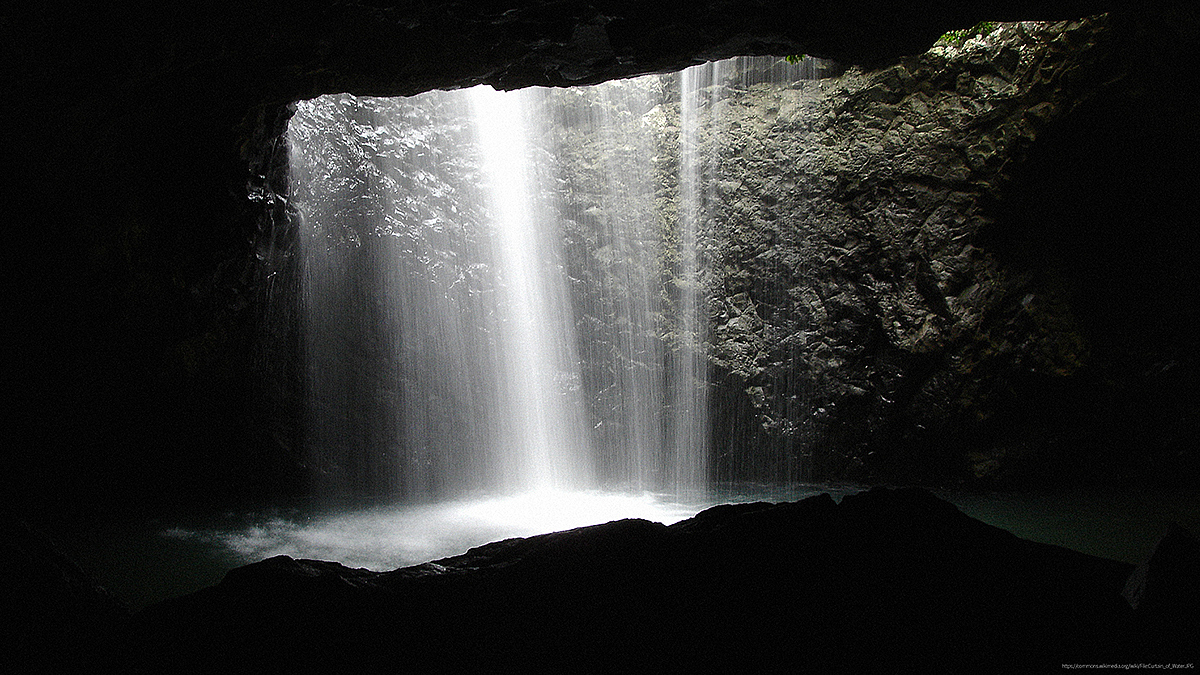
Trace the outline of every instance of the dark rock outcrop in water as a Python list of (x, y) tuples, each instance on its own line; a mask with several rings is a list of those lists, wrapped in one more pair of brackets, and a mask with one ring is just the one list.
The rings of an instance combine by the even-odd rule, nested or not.
[(1157, 543), (1148, 559), (1136, 568), (1129, 578), (1122, 594), (1132, 607), (1142, 615), (1141, 627), (1144, 637), (1154, 649), (1176, 661), (1187, 661), (1194, 657), (1194, 648), (1189, 653), (1188, 646), (1195, 644), (1196, 636), (1200, 634), (1200, 593), (1200, 542), (1185, 529), (1173, 522)]
[[(671, 526), (631, 520), (485, 545), (456, 557), (381, 574), (332, 563), (277, 557), (231, 571), (220, 585), (148, 609), (137, 617), (121, 657), (121, 667), (138, 672), (647, 672), (1041, 672), (1068, 663), (1153, 661), (1138, 613), (1120, 596), (1132, 566), (1024, 540), (965, 516), (952, 505), (917, 489), (875, 489), (833, 501), (827, 494), (784, 505), (761, 503), (719, 506)], [(1196, 610), (1176, 607), (1177, 618)]]

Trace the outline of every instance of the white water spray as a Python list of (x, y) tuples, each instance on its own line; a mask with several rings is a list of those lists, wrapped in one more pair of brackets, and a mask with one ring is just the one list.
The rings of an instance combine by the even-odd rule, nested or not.
[(506, 450), (501, 461), (508, 488), (539, 490), (590, 487), (593, 475), (578, 389), (580, 378), (573, 323), (553, 235), (529, 166), (528, 117), (537, 92), (499, 92), (483, 86), (468, 90), (493, 217), (502, 287), (508, 314), (502, 325), (501, 403), (509, 421), (508, 436), (499, 442)]
[[(727, 62), (697, 66), (675, 76), (649, 76), (581, 89), (498, 92), (483, 87), (393, 100), (330, 96), (300, 103), (290, 126), (292, 205), (299, 232), (305, 444), (314, 493), (390, 503), (431, 503), (473, 496), (589, 490), (651, 491), (702, 499), (715, 473), (710, 447), (708, 361), (710, 272), (703, 256), (716, 217), (712, 208), (723, 98), (750, 69)], [(789, 69), (779, 59), (765, 69)]]

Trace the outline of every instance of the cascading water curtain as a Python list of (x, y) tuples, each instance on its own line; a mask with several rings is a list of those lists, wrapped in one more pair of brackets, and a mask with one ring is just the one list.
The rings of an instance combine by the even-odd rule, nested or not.
[(706, 154), (703, 150), (701, 135), (705, 128), (712, 134), (713, 119), (701, 120), (711, 114), (713, 98), (718, 96), (716, 86), (723, 78), (726, 63), (704, 63), (682, 71), (680, 84), (679, 198), (677, 234), (678, 276), (676, 283), (676, 344), (671, 372), (673, 461), (671, 473), (674, 491), (687, 494), (708, 486), (708, 381), (705, 348), (708, 320), (705, 294), (699, 257), (699, 243), (705, 214), (706, 190)]
[(306, 461), (316, 493), (423, 502), (480, 494), (595, 488), (697, 494), (710, 485), (708, 347), (711, 337), (708, 291), (717, 281), (704, 256), (713, 246), (716, 195), (710, 190), (718, 171), (722, 100), (747, 67), (740, 61), (692, 67), (681, 74), (641, 77), (587, 88), (498, 92), (485, 88), (393, 99), (328, 96), (299, 103), (289, 126), (291, 209), (297, 227), (302, 294)]
[(501, 400), (497, 400), (511, 425), (508, 436), (497, 445), (506, 449), (499, 461), (507, 486), (528, 490), (581, 489), (593, 486), (592, 455), (582, 421), (582, 403), (572, 385), (580, 380), (573, 316), (566, 298), (565, 280), (561, 272), (554, 225), (540, 200), (546, 188), (536, 183), (528, 136), (539, 112), (540, 91), (500, 92), (478, 86), (468, 92), (492, 211), (490, 219), (498, 254), (500, 289), (507, 312), (502, 328)]

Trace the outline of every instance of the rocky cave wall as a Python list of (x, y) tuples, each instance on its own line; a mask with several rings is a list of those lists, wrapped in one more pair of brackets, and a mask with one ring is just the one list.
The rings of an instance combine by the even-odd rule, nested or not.
[[(965, 475), (994, 477), (1009, 470), (1029, 471), (1035, 453), (1057, 452), (1047, 416), (1060, 415), (1046, 397), (1086, 369), (1089, 339), (1078, 328), (1069, 297), (1049, 280), (1035, 282), (993, 253), (983, 234), (1005, 225), (996, 207), (1039, 133), (1096, 93), (1100, 81), (1118, 71), (1111, 30), (1103, 20), (1048, 24), (1003, 24), (988, 36), (867, 71), (856, 69), (815, 89), (732, 98), (723, 134), (713, 136), (724, 159), (709, 178), (717, 187), (719, 204), (710, 227), (715, 361), (721, 388), (746, 391), (767, 445), (785, 462), (793, 452), (819, 477), (906, 478)], [(1026, 403), (1016, 415), (1011, 397)], [(726, 446), (725, 452), (736, 458), (743, 450)]]
[[(248, 3), (236, 12), (178, 9), (123, 14), (119, 8), (58, 10), (52, 4), (7, 12), (0, 21), (11, 92), (4, 107), (6, 143), (20, 168), (10, 191), (14, 250), (8, 306), (15, 362), (10, 374), (11, 434), (25, 450), (4, 457), (5, 492), (13, 502), (46, 501), (41, 494), (74, 494), (79, 504), (139, 502), (155, 495), (212, 494), (214, 484), (261, 494), (288, 489), (288, 442), (253, 412), (256, 330), (262, 315), (262, 200), (277, 186), (264, 185), (290, 101), (337, 91), (391, 95), (491, 81), (506, 85), (587, 83), (625, 74), (676, 69), (697, 59), (747, 53), (810, 53), (881, 66), (861, 71), (863, 98), (844, 101), (848, 113), (916, 95), (885, 78), (899, 56), (922, 52), (944, 30), (986, 19), (1067, 19), (1114, 9), (1104, 2), (1002, 3), (980, 1), (935, 7), (858, 2), (816, 7), (798, 3), (761, 3), (732, 12), (719, 3), (681, 9), (655, 3), (527, 3), (511, 7), (334, 3), (315, 10), (280, 12), (267, 4)], [(1011, 415), (992, 418), (1000, 431), (1033, 408), (1047, 411), (1034, 425), (1058, 426), (1063, 410), (1075, 421), (1066, 427), (1093, 437), (1081, 459), (1110, 475), (1124, 471), (1127, 458), (1163, 476), (1194, 464), (1195, 362), (1188, 321), (1194, 319), (1196, 245), (1183, 195), (1195, 193), (1194, 173), (1173, 170), (1195, 153), (1194, 96), (1185, 88), (1187, 54), (1195, 39), (1195, 9), (1163, 1), (1114, 18), (1113, 75), (1097, 77), (1098, 93), (1047, 125), (987, 217), (988, 252), (1004, 256), (1016, 276), (1062, 293), (1034, 292), (1029, 311), (1014, 309), (1029, 293), (1008, 285), (1009, 311), (984, 318), (1000, 350), (1009, 324), (1060, 315), (1054, 300), (1068, 300), (1092, 356), (1075, 386), (1022, 387), (1004, 381), (970, 400), (1001, 398)], [(928, 310), (931, 282), (946, 291), (945, 272), (909, 259), (902, 269), (875, 276), (899, 289), (916, 289), (908, 305), (884, 311), (902, 325), (875, 329), (878, 340), (913, 346), (952, 332), (956, 314)], [(778, 361), (820, 372), (820, 359), (738, 357), (729, 353), (729, 392), (796, 388), (779, 379)], [(850, 410), (915, 410), (918, 394), (906, 393), (908, 404), (877, 400), (845, 405), (825, 427), (851, 440), (830, 470), (839, 471), (880, 450), (860, 444)], [(871, 297), (861, 275), (816, 292), (825, 311), (840, 296), (851, 314)], [(895, 348), (891, 358), (839, 372), (867, 373), (893, 362), (912, 367), (925, 352)], [(885, 427), (883, 437), (904, 440), (910, 454), (951, 433), (912, 434)], [(740, 422), (784, 429), (786, 416), (767, 404)], [(1113, 428), (1130, 451), (1092, 454)], [(956, 349), (984, 353), (986, 342), (959, 336)], [(952, 365), (949, 391), (963, 391), (966, 369)], [(741, 261), (762, 241), (720, 252)], [(782, 332), (798, 326), (799, 311), (780, 317)], [(900, 389), (920, 391), (929, 378), (914, 377)], [(1032, 391), (1058, 408), (1025, 404)], [(824, 241), (804, 255), (837, 253)], [(983, 205), (992, 205), (994, 190), (979, 188)], [(996, 453), (988, 451), (976, 463), (985, 469)], [(758, 320), (771, 303), (755, 301)], [(720, 312), (734, 311), (733, 291)], [(1033, 380), (1066, 381), (1044, 373)]]
[[(774, 90), (764, 85), (726, 87), (700, 135), (709, 219), (701, 225), (710, 324), (714, 476), (740, 481), (792, 478), (1040, 483), (1142, 477), (1166, 466), (1189, 471), (1196, 461), (1183, 429), (1195, 428), (1194, 359), (1183, 344), (1162, 337), (1185, 334), (1197, 300), (1194, 274), (1174, 276), (1171, 299), (1155, 303), (1144, 262), (1165, 254), (1160, 247), (1129, 243), (1123, 249), (1147, 257), (1137, 264), (1102, 251), (1128, 236), (1131, 217), (1152, 233), (1172, 227), (1172, 217), (1147, 225), (1157, 208), (1140, 200), (1064, 188), (1074, 177), (1047, 174), (1048, 156), (1076, 168), (1073, 152), (1038, 144), (1103, 108), (1124, 128), (1125, 112), (1113, 105), (1147, 82), (1129, 53), (1132, 36), (1116, 18), (1002, 25), (985, 38), (944, 46), (892, 64)], [(571, 246), (580, 326), (603, 326), (605, 304), (620, 303), (622, 269), (608, 258), (614, 249), (634, 258), (646, 253), (606, 238), (605, 176), (597, 170), (630, 149), (621, 143), (574, 136), (563, 130)], [(678, 105), (661, 104), (653, 109), (605, 112), (657, 130), (653, 204), (642, 208), (667, 223), (679, 207), (673, 144), (678, 142)], [(1162, 145), (1132, 151), (1128, 142), (1096, 165), (1142, 175)], [(1183, 271), (1197, 240), (1187, 232), (1171, 234), (1170, 259)], [(1057, 261), (1028, 256), (1046, 244), (1013, 245), (1017, 236), (1056, 240)], [(600, 331), (590, 337), (594, 353), (617, 353), (620, 337)], [(1154, 49), (1177, 49), (1179, 34), (1140, 35)], [(1158, 314), (1155, 338), (1130, 339), (1149, 330), (1150, 314)], [(1098, 284), (1104, 297), (1092, 296), (1081, 284)], [(670, 343), (670, 320), (656, 328)], [(1171, 178), (1134, 180), (1168, 186)], [(1092, 128), (1110, 144), (1107, 128)]]

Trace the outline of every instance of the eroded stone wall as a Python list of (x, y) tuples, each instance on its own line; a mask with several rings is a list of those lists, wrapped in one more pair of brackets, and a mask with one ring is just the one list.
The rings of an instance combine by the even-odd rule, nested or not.
[(1104, 19), (1051, 24), (1004, 24), (992, 34), (959, 47), (941, 46), (878, 71), (851, 70), (841, 77), (781, 91), (753, 90), (733, 94), (721, 112), (722, 133), (712, 135), (719, 164), (710, 176), (720, 196), (710, 227), (715, 365), (720, 387), (743, 390), (776, 454), (801, 453), (818, 476), (862, 475), (885, 465), (891, 474), (919, 473), (935, 463), (944, 470), (989, 473), (999, 445), (1039, 441), (1028, 428), (986, 435), (1014, 387), (1039, 389), (1078, 372), (1089, 352), (1062, 289), (1036, 284), (996, 260), (981, 237), (995, 222), (1008, 177), (1043, 129), (1093, 93), (1113, 53)]

